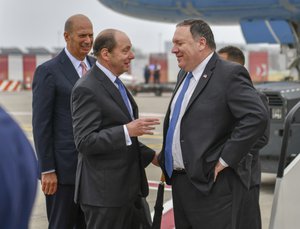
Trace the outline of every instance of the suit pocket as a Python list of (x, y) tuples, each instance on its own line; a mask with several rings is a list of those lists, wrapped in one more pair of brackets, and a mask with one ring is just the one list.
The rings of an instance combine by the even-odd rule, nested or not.
[(225, 144), (228, 138), (226, 135), (218, 144), (215, 145), (208, 151), (203, 155), (203, 161), (204, 163), (203, 168), (203, 172), (207, 178), (209, 180), (213, 178), (214, 176), (214, 169), (219, 159)]
[(208, 182), (212, 180), (213, 180), (214, 176), (214, 169), (218, 161), (223, 147), (219, 147), (213, 151), (210, 151), (210, 154), (206, 157), (205, 158), (203, 165), (203, 173), (206, 178), (206, 179)]

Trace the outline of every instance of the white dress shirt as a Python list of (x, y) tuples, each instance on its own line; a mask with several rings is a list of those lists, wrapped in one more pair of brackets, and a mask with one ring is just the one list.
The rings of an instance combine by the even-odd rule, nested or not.
[[(82, 68), (80, 64), (82, 61), (75, 58), (67, 49), (68, 48), (63, 49), (65, 50), (66, 54), (69, 58), (77, 72), (80, 78), (81, 76), (82, 78)], [(88, 71), (90, 68), (90, 64), (88, 62), (86, 56), (85, 59), (83, 61), (85, 64), (87, 68)]]
[[(173, 165), (174, 169), (183, 169), (185, 168), (183, 163), (182, 152), (180, 142), (180, 130), (181, 120), (184, 114), (190, 99), (200, 79), (207, 64), (213, 55), (213, 53), (211, 53), (208, 57), (201, 62), (192, 72), (193, 76), (190, 81), (189, 85), (184, 97), (179, 115), (178, 121), (177, 121), (174, 133), (172, 148), (173, 160)], [(170, 121), (173, 114), (174, 107), (177, 99), (184, 83), (183, 81), (180, 86), (175, 95), (171, 105), (170, 119)], [(220, 163), (221, 161), (222, 165), (227, 166), (226, 162), (224, 162), (220, 157)]]
[[(97, 67), (99, 67), (112, 82), (118, 89), (118, 85), (115, 83), (116, 77), (113, 73), (102, 65), (97, 61), (96, 62)], [(123, 125), (124, 132), (125, 136), (126, 144), (127, 146), (132, 144), (131, 138), (130, 138), (127, 127), (125, 126), (127, 125)], [(128, 99), (128, 104), (129, 104), (131, 111), (132, 109), (132, 107), (130, 102)]]

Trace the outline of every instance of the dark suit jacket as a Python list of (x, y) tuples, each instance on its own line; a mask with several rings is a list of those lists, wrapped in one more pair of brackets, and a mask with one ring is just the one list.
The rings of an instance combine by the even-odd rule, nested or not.
[(1, 146), (0, 155), (1, 158), (0, 163), (0, 178), (1, 182), (0, 195), (0, 222), (1, 228), (28, 228), (28, 225), (35, 198), (38, 178), (37, 161), (32, 147), (23, 132), (13, 119), (0, 107), (0, 148)]
[[(83, 78), (78, 81), (73, 90), (71, 99), (74, 134), (76, 146), (79, 152), (79, 158), (76, 179), (75, 201), (88, 205), (106, 207), (117, 207), (128, 203), (136, 199), (138, 195), (148, 196), (148, 185), (145, 172), (144, 167), (150, 163), (154, 155), (154, 151), (138, 142), (138, 138), (131, 138), (132, 142), (132, 146), (126, 146), (125, 137), (123, 126), (131, 121), (130, 115), (117, 88), (105, 74), (95, 65), (90, 72)], [(127, 90), (127, 93), (133, 109), (134, 117), (138, 118), (138, 108), (133, 98)]]
[[(41, 65), (35, 71), (33, 82), (33, 131), (35, 146), (38, 157), (39, 164), (41, 172), (47, 171), (55, 169), (58, 176), (58, 182), (61, 184), (75, 184), (75, 178), (78, 154), (74, 142), (71, 113), (70, 108), (70, 97), (72, 89), (79, 77), (77, 72), (64, 50), (57, 55), (57, 56)], [(92, 67), (95, 62), (94, 58), (88, 57), (88, 61)]]
[[(257, 141), (252, 147), (247, 155), (238, 163), (237, 167), (234, 168), (236, 172), (240, 178), (245, 187), (248, 189), (257, 185), (260, 185), (261, 181), (261, 168), (259, 154), (259, 150), (265, 146), (268, 143), (270, 131), (270, 121), (268, 118), (267, 122), (267, 126), (263, 135)], [(264, 93), (257, 91), (258, 94), (266, 109), (269, 115), (269, 110), (268, 101), (266, 96)]]
[[(188, 176), (193, 184), (204, 194), (208, 194), (213, 184), (214, 172), (214, 168), (220, 156), (230, 167), (235, 167), (250, 150), (252, 146), (263, 133), (266, 127), (268, 117), (267, 112), (255, 89), (253, 87), (251, 80), (247, 71), (244, 67), (238, 64), (221, 60), (215, 52), (207, 65), (189, 102), (181, 121), (180, 132), (180, 140), (184, 165)], [(159, 158), (160, 164), (164, 170), (164, 156), (165, 138), (169, 123), (170, 107), (169, 106), (164, 123), (164, 138), (162, 151)], [(179, 81), (175, 89), (174, 95), (184, 78), (183, 76)], [(170, 182), (166, 174), (167, 182)]]

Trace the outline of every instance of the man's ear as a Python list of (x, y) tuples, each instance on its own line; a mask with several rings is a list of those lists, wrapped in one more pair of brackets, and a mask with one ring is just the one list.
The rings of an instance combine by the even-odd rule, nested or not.
[(102, 50), (101, 48), (100, 55), (102, 58), (103, 59), (107, 61), (108, 60), (109, 60), (110, 53), (109, 52), (107, 48), (103, 48)]
[(201, 37), (198, 39), (199, 51), (205, 50), (204, 49), (206, 45), (206, 39), (204, 37)]
[(64, 38), (66, 42), (69, 40), (69, 36), (70, 36), (68, 32), (64, 32)]

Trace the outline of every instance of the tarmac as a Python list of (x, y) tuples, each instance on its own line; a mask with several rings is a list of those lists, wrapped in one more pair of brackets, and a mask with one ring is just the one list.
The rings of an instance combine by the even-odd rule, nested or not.
[[(145, 136), (139, 138), (143, 143), (151, 147), (158, 152), (160, 152), (162, 140), (162, 128), (163, 120), (171, 94), (169, 93), (163, 93), (161, 97), (157, 97), (152, 93), (145, 93), (134, 96), (139, 107), (140, 116), (145, 117), (156, 117), (160, 118), (161, 124), (157, 127), (153, 136)], [(22, 91), (20, 92), (0, 92), (0, 105), (6, 109), (15, 119), (20, 125), (33, 145), (32, 128), (31, 122), (32, 116), (32, 110), (31, 108), (32, 96), (32, 91)], [(268, 174), (262, 173), (262, 182), (260, 196), (260, 201), (262, 221), (262, 229), (268, 229), (273, 199), (273, 195), (276, 177), (275, 174)], [(38, 187), (35, 203), (30, 222), (29, 229), (47, 229), (47, 220), (44, 196), (40, 188), (40, 184)], [(157, 191), (156, 187), (161, 175), (160, 169), (152, 165), (150, 165), (146, 170), (148, 179), (151, 186), (149, 195), (147, 198), (151, 211), (153, 211)], [(166, 188), (164, 198), (165, 206), (165, 212), (168, 217), (163, 222), (162, 229), (166, 229), (173, 228), (172, 223), (172, 215), (168, 214), (172, 210), (171, 199), (171, 193), (169, 188)]]

